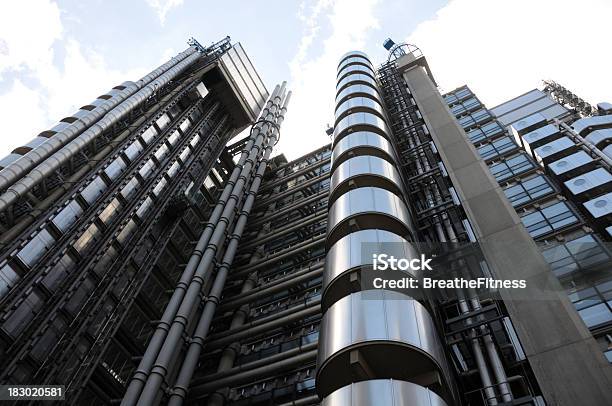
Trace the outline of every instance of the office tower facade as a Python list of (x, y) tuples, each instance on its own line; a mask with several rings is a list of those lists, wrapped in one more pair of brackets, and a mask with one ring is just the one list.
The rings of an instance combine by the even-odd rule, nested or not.
[[(365, 53), (351, 51), (338, 61), (333, 142), (288, 163), (282, 154), (271, 157), (291, 95), (282, 83), (269, 95), (241, 47), (226, 40), (206, 48), (195, 42), (192, 47), (138, 82), (125, 83), (2, 160), (0, 204), (2, 228), (0, 335), (3, 384), (65, 384), (68, 404), (272, 405), (540, 405), (609, 404), (610, 367), (563, 289), (553, 289), (548, 300), (531, 301), (504, 291), (499, 301), (463, 293), (439, 300), (383, 289), (372, 290), (361, 279), (373, 266), (362, 254), (364, 245), (401, 246), (406, 257), (417, 257), (428, 244), (479, 244), (491, 274), (504, 279), (545, 278), (551, 269), (514, 207), (518, 199), (498, 182), (495, 162), (485, 157), (458, 108), (468, 96), (442, 98), (425, 59), (415, 47), (389, 45), (391, 58), (376, 70)], [(493, 131), (478, 117), (478, 131), (503, 137), (504, 125)], [(462, 270), (463, 259), (447, 263), (449, 275)], [(523, 175), (508, 158), (504, 173)], [(229, 142), (241, 129), (253, 125), (241, 140)]]
[[(607, 359), (612, 363), (612, 309), (607, 299), (612, 276), (609, 270), (611, 261), (609, 223), (606, 197), (612, 189), (608, 143), (612, 118), (606, 103), (600, 103), (597, 108), (586, 105), (583, 100), (572, 95), (554, 82), (547, 81), (544, 90), (534, 89), (488, 110), (468, 87), (464, 86), (446, 94), (444, 99), (496, 179), (532, 237), (536, 240), (553, 273), (558, 277), (582, 319), (593, 334)], [(550, 97), (549, 92), (560, 92), (559, 96)]]

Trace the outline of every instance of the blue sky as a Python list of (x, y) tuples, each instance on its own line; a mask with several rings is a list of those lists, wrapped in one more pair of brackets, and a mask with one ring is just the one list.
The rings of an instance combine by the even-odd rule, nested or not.
[(607, 79), (612, 61), (611, 52), (597, 41), (605, 42), (612, 4), (609, 0), (584, 0), (579, 3), (567, 0), (429, 0), (350, 0), (272, 1), (132, 0), (128, 1), (24, 0), (4, 3), (0, 13), (0, 115), (4, 130), (0, 138), (0, 155), (24, 143), (116, 84), (137, 79), (186, 47), (185, 41), (192, 35), (205, 45), (227, 35), (242, 43), (269, 89), (278, 81), (287, 80), (294, 93), (277, 150), (293, 158), (329, 141), (323, 130), (332, 121), (335, 84), (335, 68), (339, 56), (348, 50), (359, 49), (367, 52), (376, 65), (387, 58), (381, 43), (387, 37), (414, 43), (422, 49), (443, 92), (466, 83), (472, 87), (486, 104), (492, 106), (540, 85), (540, 80), (551, 78), (569, 87), (592, 103), (612, 99), (612, 83)]

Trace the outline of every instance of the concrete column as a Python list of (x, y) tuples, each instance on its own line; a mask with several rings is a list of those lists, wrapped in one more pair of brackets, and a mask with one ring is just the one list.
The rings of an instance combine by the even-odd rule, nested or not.
[(450, 111), (428, 73), (425, 60), (409, 54), (399, 59), (397, 63), (431, 133), (432, 137), (475, 232), (491, 269), (496, 277), (507, 279), (547, 280), (551, 289), (547, 292), (548, 298), (540, 300), (528, 299), (542, 297), (541, 290), (529, 284), (525, 290), (504, 290), (501, 294), (539, 385), (548, 405), (612, 405), (612, 368), (604, 358), (594, 339), (575, 310), (535, 244), (489, 170)]

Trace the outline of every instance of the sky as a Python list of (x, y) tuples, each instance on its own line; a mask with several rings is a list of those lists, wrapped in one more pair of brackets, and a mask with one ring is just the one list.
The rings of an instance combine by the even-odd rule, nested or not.
[(31, 0), (5, 1), (0, 3), (0, 157), (28, 141), (109, 89), (125, 81), (138, 79), (187, 47), (186, 40), (193, 36), (203, 44), (209, 44), (229, 35), (233, 42), (241, 42), (269, 90), (285, 79), (293, 95), (276, 149), (292, 160), (330, 141), (324, 130), (333, 123), (336, 66), (342, 54), (355, 49), (365, 51), (375, 65), (385, 62), (388, 54), (381, 44), (387, 37), (417, 45), (425, 55), (442, 92), (468, 84), (485, 104), (491, 107), (541, 85), (542, 79), (552, 79), (564, 85), (589, 102), (612, 101), (612, 83), (609, 79), (612, 57), (608, 43), (612, 0), (385, 0), (261, 0), (257, 1), (163, 0)]

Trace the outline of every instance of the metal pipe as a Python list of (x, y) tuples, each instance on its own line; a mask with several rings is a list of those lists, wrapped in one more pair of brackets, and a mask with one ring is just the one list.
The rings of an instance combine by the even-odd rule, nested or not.
[(217, 224), (186, 291), (183, 299), (171, 325), (154, 364), (147, 379), (139, 399), (139, 403), (147, 405), (154, 403), (162, 383), (168, 372), (168, 368), (180, 347), (183, 334), (194, 308), (200, 300), (201, 289), (206, 282), (212, 270), (212, 264), (217, 254), (218, 248), (222, 246), (225, 239), (225, 233), (229, 223), (228, 219), (233, 214), (237, 204), (240, 200), (245, 186), (250, 177), (254, 165), (260, 152), (266, 133), (270, 130), (275, 119), (286, 83), (284, 82), (276, 93), (275, 97), (269, 101), (270, 107), (264, 112), (263, 123), (254, 127), (252, 131), (257, 132), (257, 138), (227, 201)]
[(263, 217), (255, 219), (254, 221), (249, 223), (250, 228), (272, 220), (288, 213), (295, 209), (319, 200), (320, 200), (328, 195), (328, 190), (323, 190), (307, 198), (301, 199), (296, 202), (282, 208), (278, 210), (271, 212), (270, 214), (266, 213)]
[(247, 244), (243, 244), (240, 248), (243, 250), (249, 249), (253, 247), (276, 239), (285, 234), (289, 233), (327, 218), (327, 213), (316, 214), (315, 214), (302, 218), (299, 223), (293, 223), (293, 222), (286, 226), (274, 229), (262, 237), (249, 242)]
[[(483, 340), (487, 354), (491, 364), (498, 388), (502, 396), (502, 400), (505, 402), (511, 402), (513, 397), (504, 368), (490, 333), (487, 330), (486, 326), (480, 326), (480, 329), (483, 336)], [(480, 310), (481, 306), (479, 300), (476, 298), (471, 298), (470, 302), (474, 311)]]
[(157, 89), (165, 85), (201, 57), (197, 51), (172, 67), (131, 96), (108, 112), (98, 121), (58, 150), (46, 158), (26, 175), (11, 185), (0, 197), (0, 211), (5, 210), (20, 198), (25, 195), (40, 182), (55, 171), (98, 137), (105, 131), (124, 118), (134, 109), (155, 93)]
[(583, 137), (571, 127), (557, 119), (554, 119), (555, 124), (569, 132), (569, 133), (578, 143), (583, 145), (590, 151), (599, 157), (607, 167), (608, 170), (612, 169), (612, 159), (605, 154), (589, 141)]
[(271, 365), (266, 365), (252, 370), (241, 372), (231, 376), (214, 381), (205, 383), (197, 387), (194, 387), (192, 391), (195, 397), (200, 396), (222, 387), (239, 385), (274, 373), (278, 373), (292, 369), (316, 360), (317, 350), (314, 349), (294, 357), (277, 362)]
[(271, 189), (288, 181), (295, 178), (308, 173), (331, 162), (331, 158), (327, 158), (316, 163), (308, 166), (298, 171), (289, 174), (268, 184), (263, 188), (262, 187), (261, 193), (269, 193)]
[(281, 193), (279, 193), (267, 199), (261, 201), (257, 203), (256, 207), (260, 207), (269, 205), (274, 201), (283, 198), (287, 196), (298, 192), (306, 188), (324, 180), (331, 176), (329, 172), (325, 172), (310, 180), (302, 183)]
[(277, 142), (279, 137), (279, 129), (284, 119), (291, 93), (289, 92), (276, 119), (276, 126), (271, 128), (271, 134), (266, 145), (263, 157), (259, 163), (246, 199), (237, 221), (212, 287), (190, 343), (169, 401), (169, 405), (181, 405), (186, 397), (190, 381), (199, 361), (201, 351), (208, 333), (218, 303), (219, 303), (229, 270), (238, 249), (238, 245), (247, 223), (248, 217), (252, 208), (271, 155), (274, 146)]
[[(472, 328), (468, 333), (470, 336), (470, 342), (472, 346), (472, 349), (478, 370), (479, 375), (481, 379), (487, 399), (486, 400), (489, 405), (497, 405), (497, 401), (494, 389), (493, 389), (491, 377), (478, 339), (475, 332)], [(462, 314), (466, 314), (470, 312), (469, 307), (461, 291), (457, 293), (461, 296), (459, 299), (459, 306)], [(471, 324), (471, 320), (469, 318), (466, 323)]]
[(66, 128), (50, 137), (48, 141), (30, 151), (17, 160), (0, 171), (0, 190), (6, 189), (14, 183), (29, 170), (33, 167), (38, 164), (72, 140), (111, 110), (165, 72), (192, 54), (197, 51), (194, 47), (190, 47), (167, 62), (143, 77), (136, 82), (123, 82), (127, 86), (109, 99), (102, 102), (87, 114), (78, 118)]
[(231, 276), (238, 276), (251, 271), (257, 270), (270, 264), (293, 255), (297, 252), (296, 249), (303, 250), (311, 248), (324, 243), (325, 241), (325, 234), (321, 234), (313, 237), (303, 242), (294, 245), (280, 251), (270, 256), (258, 261), (253, 264), (249, 264), (235, 269)]
[(306, 352), (317, 349), (318, 345), (318, 341), (315, 341), (272, 355), (222, 371), (220, 371), (197, 378), (192, 381), (193, 385), (205, 384), (212, 381), (230, 376), (240, 372), (251, 370), (259, 367), (275, 363), (281, 360), (287, 359)]
[(274, 314), (268, 317), (263, 318), (237, 326), (233, 327), (226, 331), (208, 337), (206, 344), (207, 348), (212, 350), (220, 348), (243, 338), (256, 335), (287, 324), (317, 314), (321, 314), (320, 300), (318, 299)]
[(293, 273), (271, 285), (267, 285), (253, 289), (244, 295), (240, 295), (236, 298), (222, 304), (219, 308), (220, 311), (231, 309), (246, 303), (251, 302), (286, 289), (295, 285), (309, 280), (322, 275), (323, 273), (323, 266), (313, 269), (309, 267), (299, 272)]
[[(197, 243), (181, 276), (158, 324), (149, 342), (141, 360), (129, 384), (121, 404), (122, 406), (133, 405), (137, 402), (143, 387), (169, 331), (171, 323), (174, 319), (180, 307), (188, 287), (199, 264), (204, 251), (222, 215), (233, 189), (241, 174), (244, 166), (259, 135), (259, 131), (253, 131), (223, 190)], [(273, 100), (281, 88), (277, 85), (260, 116), (267, 114)]]

